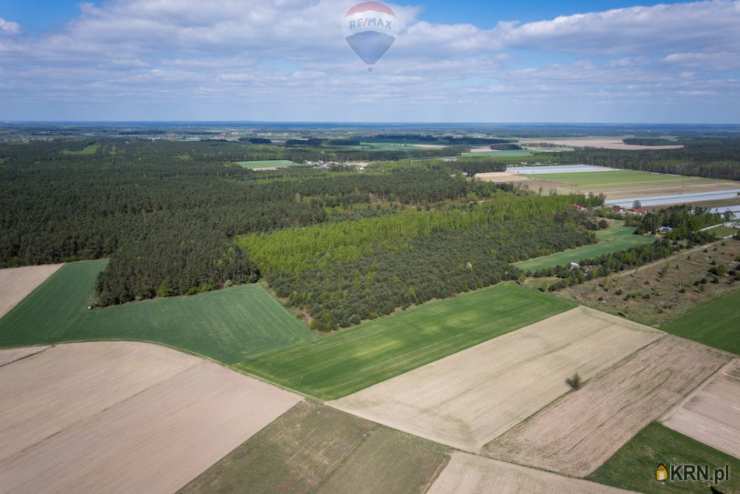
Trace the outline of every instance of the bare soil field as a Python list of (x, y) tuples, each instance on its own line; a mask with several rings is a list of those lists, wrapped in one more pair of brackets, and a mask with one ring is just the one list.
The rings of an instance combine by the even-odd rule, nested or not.
[(475, 175), (475, 179), (486, 182), (497, 183), (505, 183), (526, 182), (530, 180), (524, 175), (505, 172), (488, 172), (486, 173), (480, 173)]
[(300, 397), (201, 359), (162, 347), (140, 343), (111, 342), (67, 344), (49, 348), (35, 355), (0, 368), (0, 484), (4, 493), (74, 492), (79, 493), (167, 493), (175, 491), (298, 402)]
[(28, 347), (9, 349), (0, 350), (0, 367), (10, 364), (22, 359), (27, 358), (48, 348), (45, 346), (39, 346), (35, 347)]
[(630, 356), (622, 362), (591, 380), (581, 389), (568, 394), (510, 430), (486, 446), (484, 452), (495, 459), (533, 466), (572, 476), (583, 477), (593, 472), (645, 426), (668, 411), (730, 359), (728, 354), (681, 338), (666, 336)]
[(0, 318), (9, 311), (62, 266), (62, 264), (32, 266), (16, 268), (0, 269)]
[(669, 258), (629, 271), (613, 274), (609, 276), (566, 288), (557, 293), (594, 308), (616, 314), (620, 313), (633, 320), (655, 326), (676, 318), (696, 305), (738, 288), (738, 284), (731, 275), (716, 276), (709, 273), (710, 268), (722, 266), (728, 271), (738, 264), (735, 260), (740, 254), (740, 240), (726, 240), (677, 254)]
[(462, 453), (454, 453), (450, 462), (428, 492), (428, 494), (485, 494), (489, 493), (504, 494), (546, 494), (556, 492), (574, 494), (613, 494), (631, 492), (588, 481), (570, 478), (547, 472)]
[(740, 458), (740, 359), (735, 359), (729, 363), (702, 386), (688, 397), (685, 401), (665, 415), (661, 420), (664, 425), (670, 428), (727, 454)]
[(579, 307), (494, 339), (419, 368), (331, 403), (335, 407), (377, 422), (470, 452), (476, 452), (487, 443), (570, 390), (565, 380), (577, 372), (583, 381), (588, 379), (661, 336), (659, 331), (584, 307)]
[(378, 493), (391, 494), (424, 493), (447, 463), (446, 449), (422, 439), (396, 431), (312, 401), (303, 401), (294, 407), (229, 454), (181, 490), (181, 494), (210, 494), (216, 492), (247, 492), (251, 494), (283, 492), (294, 494), (321, 493)]
[(611, 138), (602, 137), (604, 138), (569, 138), (547, 139), (538, 138), (522, 139), (520, 144), (532, 145), (543, 144), (576, 148), (594, 148), (620, 150), (656, 150), (679, 149), (683, 148), (683, 145), (673, 145), (651, 146), (624, 144), (621, 137)]

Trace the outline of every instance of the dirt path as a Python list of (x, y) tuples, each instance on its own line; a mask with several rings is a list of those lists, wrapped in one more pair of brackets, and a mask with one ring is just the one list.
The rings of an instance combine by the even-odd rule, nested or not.
[[(726, 274), (738, 264), (735, 260), (740, 254), (740, 241), (724, 240), (680, 252), (670, 257), (626, 271), (616, 273), (562, 289), (558, 294), (599, 310), (623, 314), (630, 319), (654, 326), (658, 326), (676, 318), (698, 304), (736, 290), (738, 286), (729, 275), (715, 276), (708, 273), (713, 266), (724, 266)], [(714, 277), (719, 282), (713, 283)]]
[(0, 368), (0, 484), (3, 493), (73, 492), (78, 493), (171, 493), (184, 485), (226, 454), (301, 400), (298, 396), (236, 373), (214, 363), (156, 345), (117, 342), (67, 344), (53, 347), (33, 356)]
[(579, 477), (588, 475), (601, 465), (642, 428), (665, 413), (730, 359), (726, 353), (673, 336), (665, 336), (589, 382), (581, 389), (567, 395), (509, 431), (486, 446), (485, 452), (493, 458), (532, 466)]
[(16, 268), (0, 269), (0, 318), (7, 313), (50, 276), (63, 266), (61, 264), (34, 266)]
[(470, 452), (478, 452), (485, 444), (570, 390), (565, 380), (576, 372), (585, 381), (663, 335), (656, 330), (587, 308), (579, 307), (445, 358), (331, 403), (336, 407), (364, 418)]
[(661, 420), (664, 425), (692, 438), (735, 457), (740, 459), (740, 359), (735, 359), (723, 368), (702, 386), (689, 396), (685, 401), (665, 415)]
[(503, 494), (541, 494), (558, 493), (581, 494), (613, 494), (630, 492), (587, 481), (565, 477), (555, 474), (480, 457), (463, 453), (455, 453), (448, 465), (428, 492), (428, 494), (486, 494), (490, 493)]

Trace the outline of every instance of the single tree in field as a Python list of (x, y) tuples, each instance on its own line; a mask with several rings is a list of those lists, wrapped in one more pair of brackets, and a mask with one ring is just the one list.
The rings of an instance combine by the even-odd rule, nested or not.
[(578, 373), (575, 373), (574, 375), (568, 378), (566, 378), (566, 382), (570, 387), (571, 389), (575, 391), (581, 388), (581, 379)]

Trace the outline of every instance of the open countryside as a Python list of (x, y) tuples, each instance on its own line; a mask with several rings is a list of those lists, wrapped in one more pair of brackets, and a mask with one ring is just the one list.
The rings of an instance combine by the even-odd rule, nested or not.
[[(738, 411), (738, 314), (740, 243), (733, 215), (695, 205), (690, 198), (735, 190), (738, 140), (731, 131), (700, 127), (652, 128), (650, 133), (621, 132), (623, 149), (521, 146), (522, 140), (544, 135), (542, 128), (402, 128), (293, 124), (114, 124), (88, 127), (0, 123), (0, 224), (0, 395), (0, 491), (10, 493), (236, 493), (489, 494), (708, 492), (737, 490), (740, 419)], [(656, 465), (689, 462), (731, 468), (730, 478), (707, 482), (656, 481)], [(612, 204), (611, 196), (661, 198), (673, 188), (691, 191), (675, 205)], [(618, 132), (560, 127), (563, 136), (596, 135), (611, 141)], [(733, 207), (730, 200), (709, 207)]]
[(642, 235), (636, 235), (633, 228), (624, 226), (622, 222), (615, 221), (606, 229), (595, 232), (597, 243), (567, 250), (546, 256), (539, 257), (515, 263), (517, 267), (525, 271), (533, 271), (560, 266), (579, 261), (596, 257), (613, 252), (625, 250), (637, 246), (652, 243), (654, 238)]
[[(140, 343), (107, 342), (64, 344), (42, 350), (31, 357), (0, 367), (0, 481), (5, 492), (92, 492), (113, 481), (121, 491), (163, 493), (173, 492), (301, 400), (298, 396), (226, 369), (214, 363), (159, 346)], [(110, 463), (127, 467), (110, 471)], [(82, 460), (87, 467), (81, 470), (74, 465)]]
[(733, 420), (740, 405), (740, 359), (735, 359), (730, 362), (690, 395), (679, 405), (662, 417), (661, 422), (668, 427), (723, 452), (736, 457), (740, 457), (740, 428)]
[(131, 340), (156, 342), (226, 362), (233, 363), (254, 354), (299, 341), (312, 339), (311, 332), (258, 285), (248, 285), (190, 297), (179, 297), (135, 303), (98, 310), (88, 310), (93, 297), (96, 276), (106, 266), (106, 261), (89, 261), (67, 264), (31, 295), (0, 320), (0, 346), (22, 346), (84, 340)]
[(0, 494), (740, 494), (740, 0), (484, 1), (396, 0), (0, 0)]
[(572, 476), (585, 477), (593, 472), (646, 425), (655, 420), (679, 403), (685, 396), (729, 361), (728, 355), (705, 346), (670, 336), (665, 336), (626, 358), (612, 369), (589, 381), (583, 388), (544, 408), (524, 422), (514, 427), (485, 446), (485, 453), (493, 458), (538, 467)]
[[(699, 494), (707, 492), (707, 483), (702, 481), (658, 482), (655, 478), (656, 466), (660, 464), (702, 464), (722, 466), (728, 465), (732, 472), (740, 468), (740, 460), (736, 457), (730, 456), (663, 426), (659, 423), (653, 422), (645, 427), (596, 471), (588, 477), (593, 481), (634, 491), (647, 493), (659, 491), (669, 493), (694, 493)], [(722, 487), (729, 492), (736, 492), (740, 487), (740, 477), (735, 476), (722, 483)]]
[(522, 493), (545, 494), (551, 492), (565, 492), (575, 494), (617, 494), (630, 492), (587, 481), (560, 476), (544, 471), (489, 459), (478, 456), (455, 452), (450, 462), (429, 491), (430, 494), (444, 494), (452, 492), (463, 494), (475, 494), (489, 492), (508, 494)]
[[(740, 254), (740, 241), (728, 240), (694, 248), (634, 269), (629, 269), (567, 288), (557, 293), (600, 310), (623, 315), (646, 324), (658, 325), (678, 335), (695, 339), (711, 345), (710, 341), (701, 339), (705, 330), (707, 337), (719, 329), (717, 344), (724, 338), (731, 346), (737, 340), (732, 336), (737, 334), (728, 328), (736, 327), (732, 322), (736, 317), (735, 305), (738, 289), (735, 275)], [(716, 323), (715, 330), (709, 329)], [(710, 305), (702, 310), (704, 304)]]
[(286, 492), (340, 494), (350, 491), (362, 493), (425, 493), (447, 461), (446, 448), (414, 436), (397, 431), (317, 403), (307, 400), (298, 404), (229, 454), (181, 490), (180, 494), (204, 494), (216, 491), (238, 492), (246, 485), (251, 492), (272, 492), (275, 485), (280, 485)]
[[(483, 181), (494, 181), (498, 183), (513, 183), (528, 190), (550, 193), (575, 193), (605, 195), (607, 204), (630, 208), (636, 202), (644, 202), (646, 206), (663, 206), (736, 197), (740, 189), (737, 182), (725, 180), (717, 180), (662, 173), (653, 173), (631, 170), (615, 170), (579, 165), (557, 166), (515, 167), (509, 168), (508, 178), (482, 172), (478, 178)], [(516, 173), (520, 167), (523, 173)], [(522, 174), (527, 180), (521, 180)]]
[(0, 318), (8, 312), (40, 285), (49, 277), (55, 273), (63, 265), (58, 264), (54, 265), (47, 265), (4, 269), (0, 270)]
[(567, 393), (570, 389), (566, 380), (575, 373), (585, 382), (661, 336), (658, 331), (592, 310), (579, 307), (506, 334), (346, 397), (334, 403), (339, 409), (463, 450), (478, 453), (483, 446)]
[(740, 290), (734, 289), (728, 293), (693, 307), (684, 314), (664, 324), (663, 329), (671, 333), (740, 355), (740, 343), (738, 336), (740, 325), (740, 316), (738, 312), (738, 304), (740, 304)]
[(502, 284), (448, 300), (434, 301), (403, 312), (365, 323), (359, 327), (308, 343), (295, 345), (282, 351), (271, 352), (240, 364), (239, 368), (286, 386), (323, 399), (335, 399), (495, 337), (515, 330), (573, 307), (572, 303), (511, 284)]

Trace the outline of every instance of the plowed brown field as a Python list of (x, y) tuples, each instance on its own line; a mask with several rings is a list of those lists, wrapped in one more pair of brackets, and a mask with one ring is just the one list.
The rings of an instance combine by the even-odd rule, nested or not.
[(68, 344), (50, 348), (0, 368), (0, 491), (7, 493), (73, 492), (78, 493), (172, 493), (301, 400), (298, 396), (236, 373), (214, 363), (155, 345), (117, 342)]
[(668, 411), (730, 359), (728, 354), (681, 338), (666, 336), (627, 358), (616, 367), (605, 372), (590, 381), (580, 390), (570, 393), (496, 439), (485, 448), (485, 453), (495, 458), (533, 466), (573, 476), (587, 476), (603, 463), (642, 428)]

